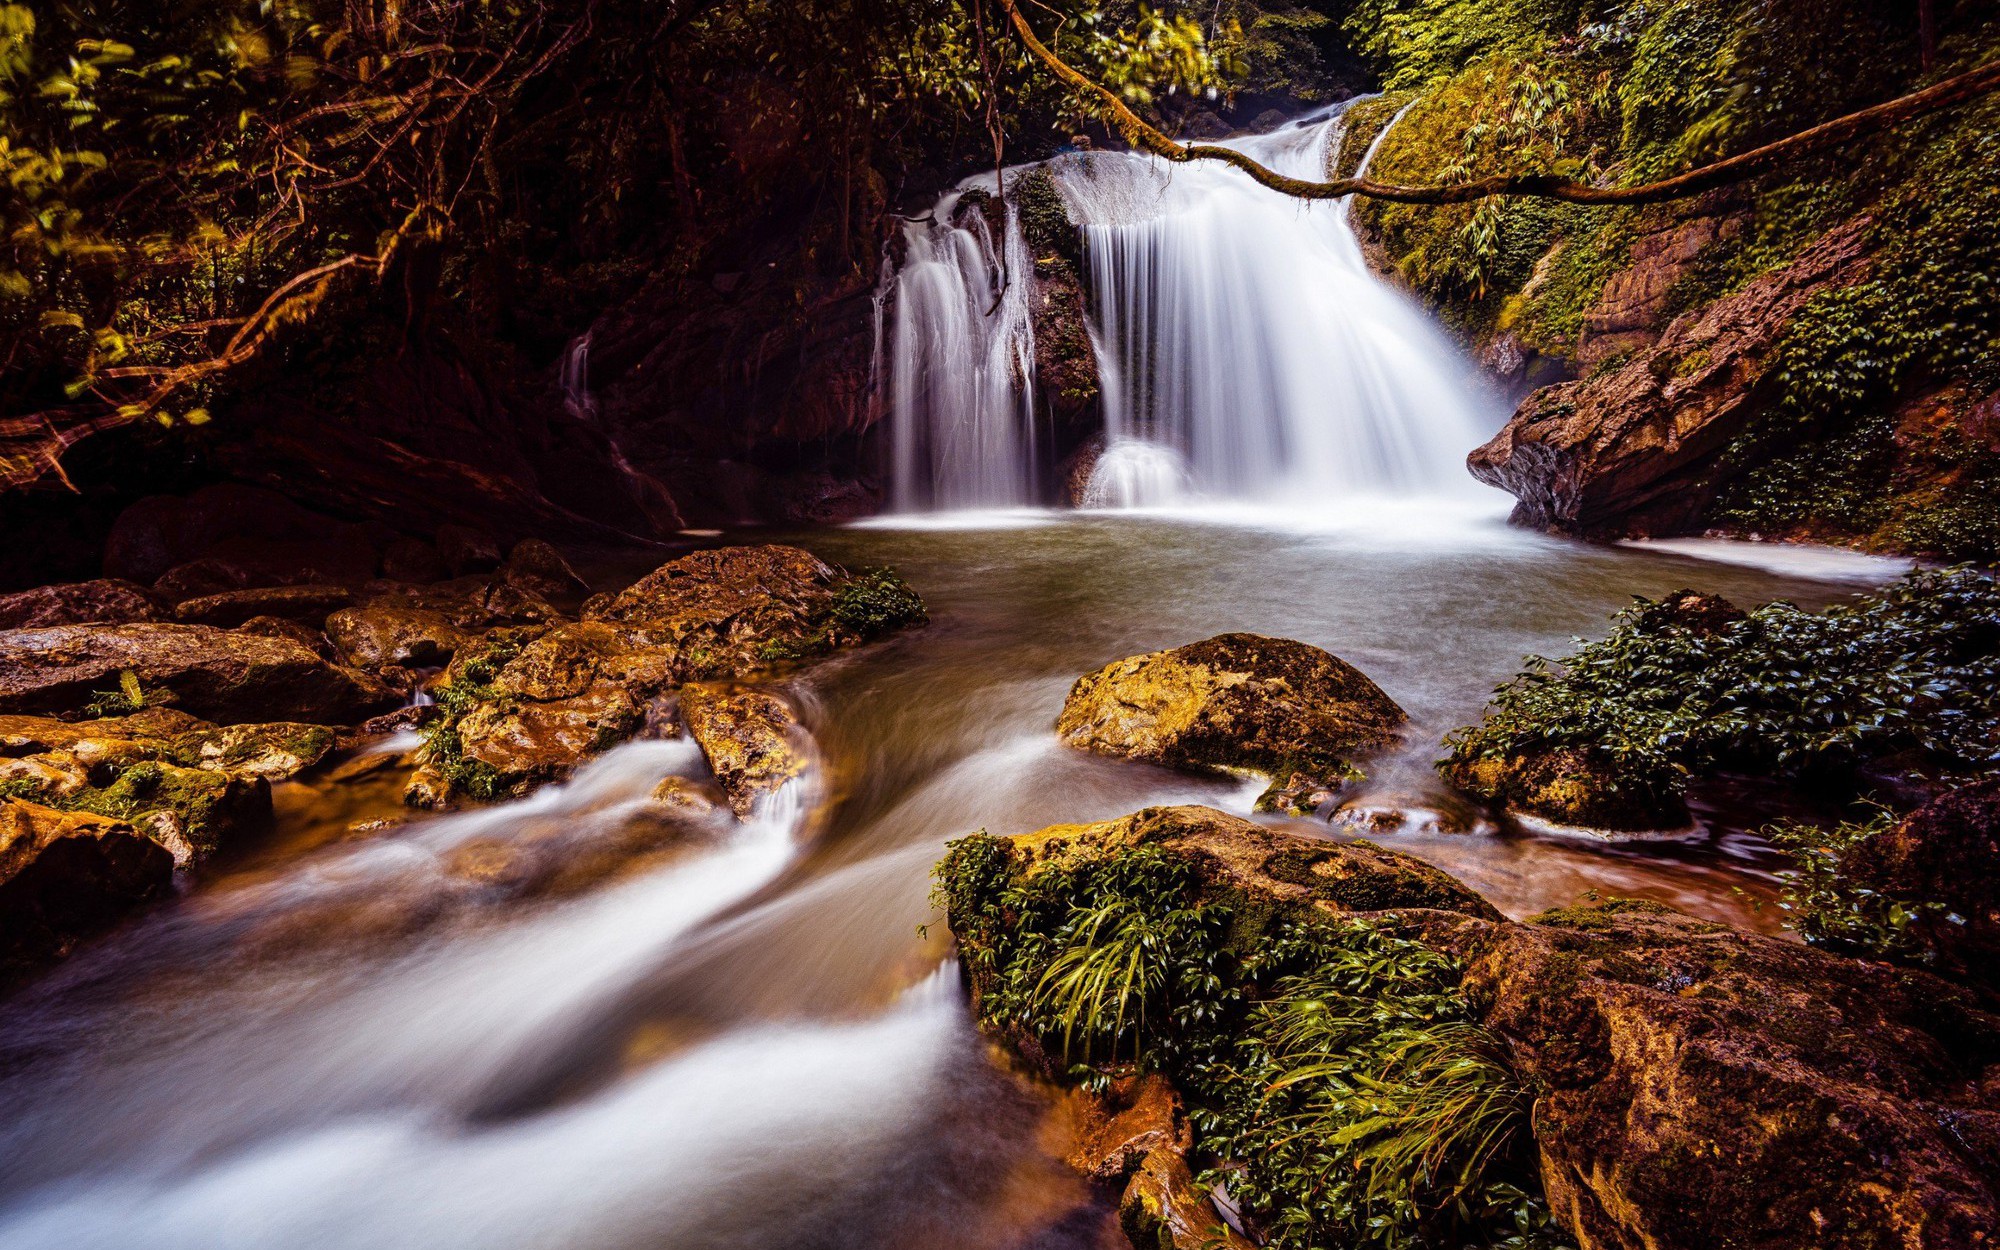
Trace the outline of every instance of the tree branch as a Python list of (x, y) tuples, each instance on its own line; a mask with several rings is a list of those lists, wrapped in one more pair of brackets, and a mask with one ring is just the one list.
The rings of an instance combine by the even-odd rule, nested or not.
[(1178, 164), (1203, 158), (1233, 165), (1267, 188), (1301, 199), (1334, 199), (1354, 195), (1402, 203), (1442, 205), (1466, 203), (1492, 196), (1533, 197), (1596, 205), (1646, 204), (1684, 198), (1760, 175), (1788, 161), (1817, 154), (1929, 114), (1968, 102), (2000, 88), (2000, 59), (1927, 88), (1821, 124), (1754, 149), (1663, 180), (1634, 187), (1605, 187), (1551, 174), (1496, 175), (1463, 183), (1419, 186), (1384, 183), (1364, 178), (1311, 181), (1279, 174), (1236, 149), (1210, 144), (1184, 144), (1173, 140), (1140, 117), (1112, 91), (1066, 63), (1038, 39), (1013, 0), (1001, 0), (1016, 33), (1033, 56), (1074, 89), (1100, 102), (1105, 117), (1134, 147)]

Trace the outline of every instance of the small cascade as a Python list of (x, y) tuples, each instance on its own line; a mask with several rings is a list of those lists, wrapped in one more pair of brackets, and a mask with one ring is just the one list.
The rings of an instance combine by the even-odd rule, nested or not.
[(1138, 438), (1120, 437), (1108, 443), (1093, 467), (1080, 504), (1089, 509), (1164, 508), (1185, 500), (1190, 493), (1190, 483), (1184, 463), (1175, 448)]
[(565, 352), (560, 373), (560, 386), (563, 396), (565, 410), (575, 419), (594, 424), (598, 407), (589, 387), (589, 357), (592, 335), (587, 330), (571, 342)]
[[(1318, 507), (1366, 495), (1402, 497), (1479, 492), (1462, 461), (1492, 428), (1455, 350), (1418, 307), (1370, 272), (1347, 221), (1345, 204), (1304, 202), (1264, 189), (1233, 168), (1203, 161), (1178, 166), (1130, 153), (1085, 153), (1060, 158), (1049, 166), (1086, 238), (1109, 448), (1129, 450), (1102, 458), (1089, 496), (1136, 503), (1134, 446), (1152, 446), (1177, 456), (1192, 489), (1201, 495)], [(1229, 143), (1291, 177), (1322, 179), (1344, 133), (1337, 114)]]
[(996, 242), (986, 214), (960, 190), (947, 194), (929, 216), (906, 223), (901, 264), (889, 272), (878, 317), (878, 384), (886, 398), (893, 456), (891, 500), (898, 512), (1026, 505), (1035, 498), (1037, 453), (1032, 394), (1034, 343), (1029, 308), (1032, 269), (1016, 211), (1006, 204), (1001, 236)]

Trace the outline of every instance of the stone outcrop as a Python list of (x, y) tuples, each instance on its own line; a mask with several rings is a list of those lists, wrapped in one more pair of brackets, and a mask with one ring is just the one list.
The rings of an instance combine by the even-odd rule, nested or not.
[(1829, 232), (1784, 268), (1757, 278), (1738, 291), (1675, 319), (1654, 344), (1595, 377), (1543, 388), (1529, 395), (1503, 430), (1467, 458), (1473, 476), (1516, 495), (1515, 522), (1571, 535), (1601, 537), (1682, 532), (1697, 524), (1724, 476), (1717, 458), (1765, 402), (1763, 383), (1777, 347), (1794, 316), (1819, 292), (1858, 281), (1866, 272), (1865, 218)]
[(328, 724), (351, 723), (396, 706), (397, 694), (360, 673), (334, 666), (295, 641), (195, 625), (136, 623), (111, 626), (63, 626), (0, 632), (0, 713), (74, 712), (102, 693), (119, 691), (125, 674), (131, 674), (147, 702), (165, 701), (189, 713), (217, 722), (294, 721)]
[(116, 578), (105, 578), (88, 581), (45, 586), (0, 596), (0, 630), (92, 623), (121, 623), (164, 619), (168, 613), (165, 603), (148, 589), (136, 583)]
[(1915, 909), (1911, 924), (1941, 972), (2000, 991), (2000, 777), (1953, 789), (1845, 854), (1841, 869), (1854, 884), (1890, 898), (1929, 904)]
[(1260, 914), (1300, 912), (1318, 915), (1421, 909), (1452, 912), (1497, 921), (1501, 914), (1477, 893), (1426, 861), (1361, 840), (1338, 842), (1260, 825), (1205, 806), (1150, 807), (1112, 821), (1086, 825), (1057, 825), (1012, 839), (1030, 874), (1065, 857), (1099, 855), (1130, 847), (1153, 846), (1199, 864), (1206, 891)]
[(1740, 233), (1744, 224), (1740, 217), (1701, 216), (1674, 222), (1640, 236), (1629, 248), (1629, 266), (1609, 277), (1595, 301), (1584, 313), (1576, 354), (1579, 363), (1590, 368), (1616, 356), (1651, 346), (1666, 323), (1671, 291), (1700, 253), (1714, 242)]
[(739, 818), (749, 816), (760, 799), (809, 772), (805, 730), (788, 704), (769, 692), (711, 684), (689, 684), (680, 691), (680, 714)]
[(1927, 974), (1897, 970), (1699, 921), (1655, 904), (1618, 901), (1483, 930), (1463, 925), (1457, 936), (1470, 960), (1465, 987), (1510, 1045), (1515, 1064), (1538, 1092), (1533, 1131), (1550, 1208), (1584, 1250), (1707, 1250), (1719, 1246), (1811, 1246), (1823, 1250), (1964, 1250), (2000, 1239), (2000, 1097), (1989, 1076), (2000, 1055), (2000, 1023), (1975, 996)]
[(1072, 747), (1176, 768), (1246, 770), (1273, 778), (1276, 806), (1316, 806), (1353, 773), (1352, 754), (1391, 741), (1407, 719), (1401, 709), (1359, 670), (1323, 650), (1298, 642), (1249, 634), (1227, 634), (1187, 646), (1123, 659), (1078, 680), (1067, 699), (1055, 728)]
[(16, 798), (0, 799), (0, 986), (10, 987), (49, 961), (65, 954), (80, 941), (111, 927), (133, 908), (168, 893), (173, 867), (168, 853), (127, 823), (92, 814), (60, 811)]

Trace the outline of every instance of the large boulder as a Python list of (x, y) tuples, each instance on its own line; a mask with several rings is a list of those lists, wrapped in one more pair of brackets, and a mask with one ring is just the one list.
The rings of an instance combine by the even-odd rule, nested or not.
[(334, 724), (350, 723), (398, 705), (396, 693), (361, 674), (334, 666), (295, 642), (201, 626), (158, 623), (135, 623), (115, 626), (67, 626), (0, 632), (0, 712), (58, 713), (79, 711), (105, 692), (119, 692), (126, 673), (136, 680), (143, 699), (168, 701), (184, 711), (216, 722), (291, 721)]
[(589, 594), (589, 588), (552, 544), (532, 537), (516, 544), (499, 570), (499, 580), (547, 601), (574, 604)]
[(663, 565), (624, 591), (585, 606), (585, 618), (626, 626), (636, 642), (677, 647), (702, 676), (723, 676), (778, 657), (785, 646), (804, 647), (832, 614), (840, 573), (809, 553), (794, 546), (768, 545), (700, 551)]
[(758, 800), (806, 774), (810, 766), (804, 730), (790, 706), (769, 692), (710, 684), (690, 684), (680, 691), (681, 716), (738, 816), (748, 817)]
[(502, 700), (478, 704), (445, 731), (457, 740), (444, 773), (459, 790), (479, 798), (492, 798), (562, 776), (582, 760), (632, 736), (645, 723), (645, 709), (630, 693), (616, 687), (600, 685), (572, 697), (548, 701)]
[(166, 617), (166, 604), (153, 592), (135, 583), (113, 577), (89, 581), (46, 586), (0, 596), (0, 630), (92, 623), (117, 623), (158, 620)]
[(1407, 719), (1402, 709), (1360, 671), (1321, 649), (1291, 640), (1235, 632), (1178, 648), (1126, 658), (1077, 680), (1055, 725), (1063, 740), (1075, 748), (1178, 768), (1247, 770), (1271, 777), (1282, 792), (1304, 794), (1333, 789), (1353, 773), (1352, 754), (1391, 741)]
[(1515, 1064), (1537, 1091), (1534, 1134), (1550, 1209), (1584, 1250), (1710, 1250), (1717, 1246), (1814, 1247), (1818, 1250), (1961, 1250), (2000, 1242), (2000, 1092), (1990, 1078), (2000, 1054), (2000, 1023), (1975, 996), (1927, 974), (1898, 970), (1696, 920), (1653, 903), (1619, 901), (1547, 914), (1532, 923), (1460, 929), (1470, 963), (1464, 987), (1510, 1044)]
[(1473, 476), (1516, 495), (1515, 522), (1569, 534), (1598, 537), (1684, 532), (1698, 522), (1726, 474), (1720, 455), (1765, 403), (1762, 383), (1785, 333), (1800, 310), (1822, 291), (1856, 282), (1866, 271), (1865, 218), (1830, 232), (1786, 266), (1673, 321), (1654, 344), (1620, 364), (1585, 380), (1545, 387), (1530, 394), (1500, 433), (1468, 456)]
[(1531, 823), (1539, 820), (1567, 829), (1610, 835), (1671, 832), (1688, 829), (1692, 820), (1677, 775), (1668, 779), (1637, 772), (1590, 745), (1543, 745), (1498, 755), (1447, 759), (1438, 768), (1448, 783)]
[(1322, 915), (1420, 909), (1498, 921), (1500, 913), (1474, 890), (1421, 859), (1362, 840), (1336, 841), (1265, 826), (1202, 805), (1149, 808), (1115, 820), (1084, 825), (1057, 825), (1012, 839), (1029, 875), (1073, 855), (1096, 856), (1131, 847), (1154, 846), (1200, 865), (1206, 889), (1216, 897), (1230, 899), (1247, 913), (1270, 915), (1294, 911)]
[(1852, 849), (1843, 857), (1842, 872), (1854, 886), (1911, 904), (1911, 925), (1940, 972), (2000, 990), (2000, 778), (1992, 778), (1950, 791)]
[(125, 822), (86, 813), (60, 811), (15, 798), (0, 800), (0, 984), (16, 983), (48, 961), (66, 953), (81, 940), (109, 928), (135, 907), (169, 892), (173, 865), (168, 853)]
[(471, 636), (442, 611), (390, 602), (376, 602), (358, 607), (344, 608), (325, 618), (325, 633), (341, 663), (376, 672), (387, 666), (414, 668), (443, 667)]

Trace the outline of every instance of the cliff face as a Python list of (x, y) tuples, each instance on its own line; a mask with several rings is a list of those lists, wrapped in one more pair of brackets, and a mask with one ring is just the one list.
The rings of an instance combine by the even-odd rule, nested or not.
[[(1507, 427), (1468, 458), (1473, 474), (1517, 495), (1517, 523), (1594, 538), (1710, 532), (1813, 540), (1967, 560), (2000, 557), (2000, 463), (1983, 418), (2000, 395), (2000, 305), (1987, 276), (2000, 249), (1998, 109), (1990, 100), (1906, 126), (1845, 152), (1673, 205), (1604, 209), (1522, 200), (1440, 209), (1358, 202), (1355, 217), (1379, 263), (1436, 308), (1499, 379), (1524, 397)], [(1399, 112), (1370, 172), (1392, 182), (1538, 168), (1630, 185), (1657, 179), (1969, 69), (1997, 36), (1991, 16), (1962, 7), (1948, 16), (1934, 61), (1926, 67), (1907, 6), (1863, 3), (1830, 15), (1814, 4), (1689, 0), (1649, 7), (1464, 2), (1376, 40), (1390, 93), (1356, 122), (1366, 139)], [(1348, 29), (1381, 13), (1364, 4)]]

